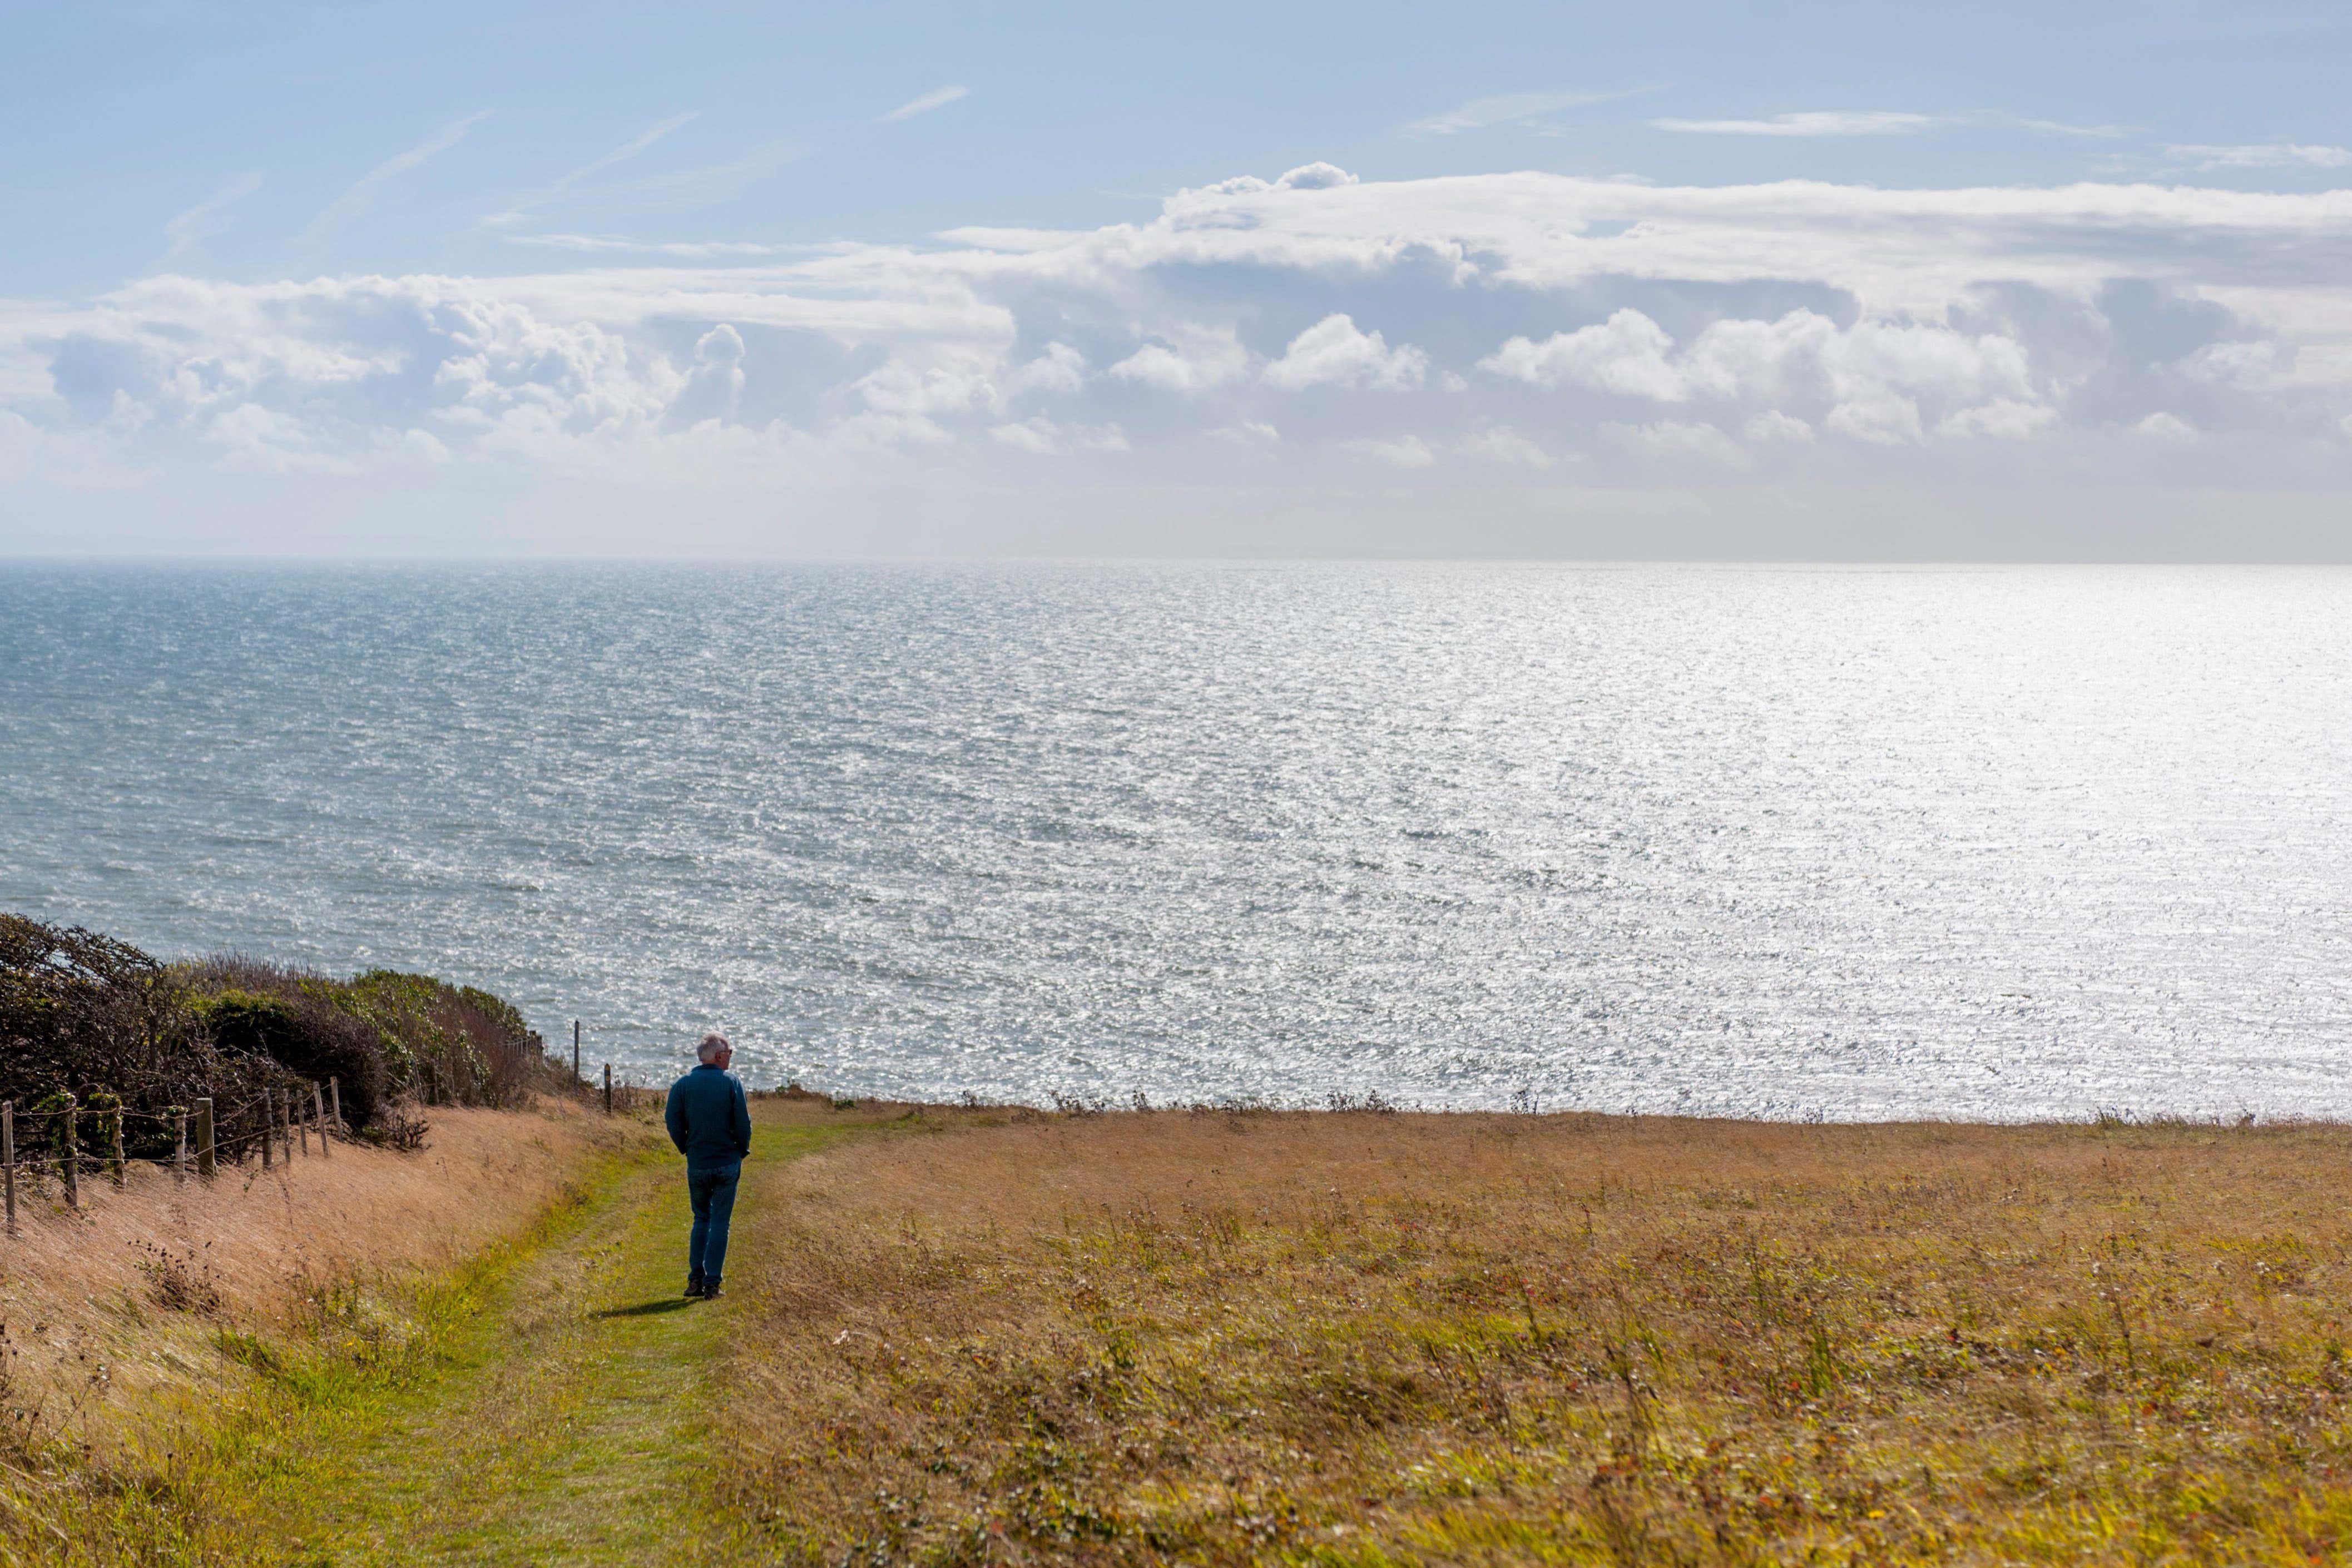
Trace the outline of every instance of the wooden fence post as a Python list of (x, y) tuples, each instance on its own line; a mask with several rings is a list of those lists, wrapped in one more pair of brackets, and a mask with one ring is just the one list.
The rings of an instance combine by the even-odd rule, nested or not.
[(261, 1103), (263, 1127), (259, 1142), (264, 1172), (275, 1168), (275, 1094), (273, 1090), (264, 1090)]
[(125, 1156), (123, 1138), (123, 1113), (119, 1106), (110, 1115), (110, 1145), (111, 1176), (113, 1185), (120, 1190), (125, 1184)]
[(290, 1168), (294, 1156), (294, 1098), (291, 1090), (283, 1091), (279, 1102), (279, 1127), (282, 1143), (282, 1150), (287, 1164)]
[(213, 1180), (216, 1173), (216, 1164), (213, 1100), (209, 1097), (200, 1097), (195, 1102), (197, 1123), (197, 1168), (200, 1178), (207, 1182)]
[(341, 1112), (339, 1077), (331, 1077), (329, 1081), (329, 1094), (332, 1123), (336, 1129), (341, 1130), (345, 1127)]
[(12, 1100), (0, 1103), (0, 1165), (5, 1165), (6, 1229), (9, 1234), (15, 1234), (16, 1228), (16, 1195), (14, 1121), (15, 1103)]
[(64, 1159), (64, 1183), (68, 1207), (79, 1208), (79, 1195), (78, 1103), (75, 1095), (68, 1092), (63, 1097), (65, 1103), (62, 1113), (65, 1124)]
[[(307, 1157), (310, 1154), (310, 1124), (301, 1112), (301, 1097), (298, 1092), (288, 1090), (288, 1119), (299, 1138), (302, 1155)], [(289, 1165), (292, 1157), (289, 1145)]]
[(185, 1181), (188, 1148), (188, 1116), (185, 1109), (174, 1107), (173, 1112), (175, 1139), (173, 1160), (173, 1172), (176, 1185), (184, 1185)]
[(312, 1121), (318, 1132), (321, 1157), (331, 1157), (329, 1133), (326, 1121), (324, 1101), (320, 1086), (314, 1082), (311, 1086)]
[(604, 1111), (607, 1115), (611, 1114), (613, 1110), (613, 1081), (611, 1065), (608, 1061), (604, 1068)]

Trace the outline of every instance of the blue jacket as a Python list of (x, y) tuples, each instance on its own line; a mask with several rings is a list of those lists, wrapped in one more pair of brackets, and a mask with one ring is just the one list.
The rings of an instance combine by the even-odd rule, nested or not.
[(714, 1166), (738, 1162), (749, 1153), (751, 1127), (744, 1089), (733, 1073), (702, 1063), (677, 1082), (669, 1091), (665, 1119), (672, 1142), (693, 1166)]

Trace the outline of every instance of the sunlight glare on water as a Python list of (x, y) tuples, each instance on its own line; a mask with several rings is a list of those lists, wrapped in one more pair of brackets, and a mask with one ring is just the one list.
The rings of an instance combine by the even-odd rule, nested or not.
[(0, 571), (0, 907), (91, 925), (173, 956), (230, 949), (331, 967), (415, 967), (508, 994), (551, 1040), (586, 1019), (590, 1055), (647, 1081), (673, 1071), (705, 1027), (729, 1030), (751, 1080), (911, 1096), (1320, 1097), (1365, 1089), (1430, 1105), (1499, 1105), (1525, 1088), (1545, 1106), (1825, 1117), (2078, 1115), (2091, 1110), (2352, 1113), (2343, 1065), (2352, 1024), (2352, 571), (2213, 569), (1814, 570), (1354, 564), (1265, 566), (231, 568), (14, 566)]

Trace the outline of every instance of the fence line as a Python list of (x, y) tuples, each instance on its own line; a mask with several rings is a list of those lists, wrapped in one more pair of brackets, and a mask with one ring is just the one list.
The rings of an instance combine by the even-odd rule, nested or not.
[[(332, 1135), (353, 1136), (341, 1113), (339, 1077), (331, 1077), (322, 1084), (310, 1080), (308, 1116), (303, 1115), (300, 1090), (269, 1088), (225, 1113), (217, 1113), (212, 1096), (194, 1097), (191, 1106), (173, 1106), (160, 1112), (131, 1111), (118, 1104), (103, 1111), (89, 1111), (71, 1092), (60, 1092), (64, 1104), (55, 1110), (21, 1112), (15, 1100), (0, 1101), (0, 1194), (5, 1194), (5, 1233), (17, 1233), (19, 1169), (39, 1179), (58, 1175), (68, 1210), (80, 1211), (79, 1175), (86, 1164), (92, 1174), (109, 1173), (117, 1190), (126, 1186), (128, 1166), (136, 1164), (171, 1170), (176, 1183), (185, 1183), (192, 1152), (198, 1181), (207, 1186), (216, 1178), (219, 1156), (257, 1145), (263, 1171), (271, 1171), (281, 1150), (290, 1171), (298, 1138), (306, 1159), (315, 1134), (321, 1159), (331, 1158)], [(30, 1128), (61, 1118), (65, 1124), (62, 1152), (21, 1159), (16, 1155), (16, 1132), (21, 1118)], [(153, 1124), (171, 1131), (173, 1149), (169, 1156), (127, 1156), (122, 1137), (125, 1121)], [(86, 1113), (104, 1124), (107, 1151), (101, 1155), (81, 1150), (79, 1122)], [(625, 1099), (638, 1086), (615, 1081), (612, 1063), (603, 1064), (603, 1111), (614, 1113), (616, 1088)], [(238, 1123), (258, 1108), (261, 1124), (226, 1137), (215, 1136), (216, 1124)], [(574, 1020), (573, 1076), (583, 1092), (593, 1096), (596, 1087), (579, 1073), (580, 1023)], [(428, 1098), (432, 1088), (431, 1063), (426, 1064)]]
[[(92, 1113), (69, 1092), (59, 1094), (64, 1104), (53, 1110), (23, 1113), (14, 1100), (0, 1102), (0, 1192), (5, 1194), (5, 1231), (14, 1236), (18, 1227), (18, 1171), (26, 1171), (38, 1182), (57, 1175), (67, 1209), (78, 1212), (82, 1207), (80, 1179), (83, 1170), (110, 1176), (118, 1191), (126, 1185), (129, 1166), (136, 1164), (171, 1171), (176, 1183), (187, 1181), (192, 1132), (197, 1177), (207, 1186), (216, 1177), (218, 1157), (258, 1144), (264, 1170), (274, 1169), (273, 1154), (281, 1146), (290, 1172), (298, 1130), (306, 1158), (315, 1134), (321, 1159), (331, 1157), (331, 1135), (352, 1136), (341, 1116), (340, 1079), (331, 1078), (323, 1084), (309, 1082), (309, 1116), (302, 1115), (298, 1090), (267, 1090), (218, 1118), (234, 1123), (258, 1107), (262, 1124), (224, 1138), (215, 1137), (215, 1113), (212, 1097), (196, 1097), (192, 1107), (175, 1106), (153, 1113), (116, 1107)], [(155, 1124), (172, 1132), (172, 1152), (167, 1155), (128, 1156), (122, 1132), (127, 1120)], [(106, 1152), (95, 1155), (81, 1148), (79, 1123), (86, 1114), (102, 1124)], [(16, 1137), (21, 1121), (37, 1145), (49, 1139), (63, 1145), (48, 1153), (18, 1158)], [(61, 1121), (63, 1139), (54, 1136)]]

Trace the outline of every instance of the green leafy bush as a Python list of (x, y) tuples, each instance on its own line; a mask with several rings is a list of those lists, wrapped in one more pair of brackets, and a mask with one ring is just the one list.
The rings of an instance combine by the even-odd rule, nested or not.
[[(396, 1101), (509, 1107), (536, 1089), (577, 1088), (511, 1005), (488, 993), (422, 976), (376, 968), (348, 979), (233, 956), (168, 967), (128, 944), (82, 929), (0, 914), (0, 1095), (25, 1106), (47, 1095), (121, 1096), (129, 1153), (139, 1158), (168, 1153), (171, 1136), (164, 1113), (208, 1096), (215, 1102), (215, 1128), (225, 1149), (261, 1126), (264, 1091), (289, 1091), (307, 1098), (310, 1084), (336, 1080), (345, 1122), (359, 1131), (394, 1121), (416, 1134), (423, 1123), (394, 1110)], [(81, 1148), (95, 1155), (106, 1133), (94, 1118), (84, 1119)]]

